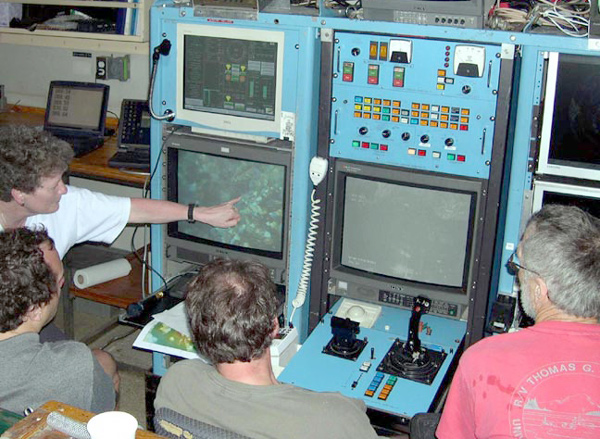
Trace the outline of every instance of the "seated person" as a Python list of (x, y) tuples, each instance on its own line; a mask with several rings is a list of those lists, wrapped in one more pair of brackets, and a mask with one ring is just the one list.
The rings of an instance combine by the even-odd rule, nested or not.
[(271, 364), (270, 345), (279, 328), (277, 316), (276, 288), (266, 267), (256, 262), (217, 260), (206, 265), (189, 287), (185, 302), (194, 343), (199, 353), (211, 361), (212, 366), (199, 359), (181, 361), (171, 366), (161, 381), (154, 404), (156, 409), (166, 407), (191, 418), (253, 438), (306, 439), (364, 439), (377, 437), (369, 422), (364, 402), (347, 398), (337, 393), (320, 393), (277, 382)]
[(598, 409), (600, 404), (600, 220), (575, 207), (547, 205), (530, 218), (516, 252), (520, 264), (510, 258), (508, 268), (517, 274), (521, 289), (520, 298), (524, 312), (535, 320), (535, 325), (514, 333), (498, 335), (484, 339), (467, 349), (461, 359), (448, 396), (436, 434), (439, 439), (486, 438), (591, 438), (600, 436)]
[(0, 232), (0, 407), (20, 414), (27, 408), (35, 409), (49, 400), (55, 400), (94, 412), (111, 411), (115, 406), (115, 395), (118, 390), (119, 378), (115, 362), (109, 354), (100, 350), (91, 351), (85, 344), (73, 341), (39, 342), (39, 331), (56, 315), (61, 287), (64, 282), (64, 272), (62, 263), (52, 241), (45, 230), (31, 230), (23, 228)]

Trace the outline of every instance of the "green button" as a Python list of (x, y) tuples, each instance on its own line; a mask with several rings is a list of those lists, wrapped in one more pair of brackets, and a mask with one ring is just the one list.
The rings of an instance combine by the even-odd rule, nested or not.
[(373, 149), (379, 149), (379, 145), (376, 143), (371, 143), (370, 148)]
[(447, 155), (448, 160), (452, 160), (451, 161), (455, 160), (455, 154), (449, 154), (451, 153), (447, 154)]
[(355, 140), (353, 141), (352, 142), (352, 146), (355, 147), (360, 147), (360, 142)]
[(383, 113), (389, 114), (390, 112), (390, 108), (388, 107), (383, 107)]
[(383, 121), (388, 121), (390, 120), (390, 116), (388, 115), (383, 115), (382, 118)]

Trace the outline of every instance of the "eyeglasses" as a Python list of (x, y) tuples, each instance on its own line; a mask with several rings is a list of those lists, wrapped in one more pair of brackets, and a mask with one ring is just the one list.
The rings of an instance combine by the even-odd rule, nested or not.
[(516, 252), (515, 254), (514, 252), (509, 258), (506, 265), (508, 270), (509, 274), (516, 276), (517, 275), (519, 270), (524, 270), (534, 274), (538, 276), (539, 277), (541, 277), (541, 275), (535, 271), (532, 270), (525, 267), (514, 261)]

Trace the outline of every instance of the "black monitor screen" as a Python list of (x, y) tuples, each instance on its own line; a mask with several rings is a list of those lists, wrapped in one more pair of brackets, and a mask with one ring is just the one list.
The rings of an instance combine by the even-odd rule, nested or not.
[(591, 168), (600, 168), (600, 60), (596, 57), (564, 54), (560, 54), (558, 60), (558, 66), (551, 135), (548, 160), (552, 163)]
[(461, 289), (466, 294), (467, 273), (475, 198), (474, 193), (367, 178), (347, 176), (345, 180), (342, 243), (340, 262), (343, 266), (396, 279)]
[(191, 35), (184, 35), (184, 46), (183, 109), (275, 121), (277, 72), (277, 58), (278, 42), (260, 41)]
[(282, 165), (210, 154), (182, 149), (169, 149), (169, 161), (176, 166), (176, 181), (169, 191), (176, 189), (176, 197), (169, 193), (169, 198), (185, 204), (195, 203), (201, 206), (210, 206), (220, 204), (241, 195), (241, 200), (236, 204), (241, 216), (240, 222), (233, 228), (217, 228), (201, 223), (178, 222), (168, 230), (170, 234), (174, 233), (178, 237), (204, 243), (214, 243), (223, 247), (280, 259), (283, 257), (286, 180), (286, 167)]

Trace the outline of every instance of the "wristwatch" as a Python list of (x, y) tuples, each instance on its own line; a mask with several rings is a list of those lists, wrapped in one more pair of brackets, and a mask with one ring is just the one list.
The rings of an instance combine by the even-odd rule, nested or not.
[(196, 204), (194, 203), (190, 203), (188, 206), (188, 210), (187, 221), (190, 223), (194, 223), (196, 222), (193, 215), (194, 209), (196, 206)]

